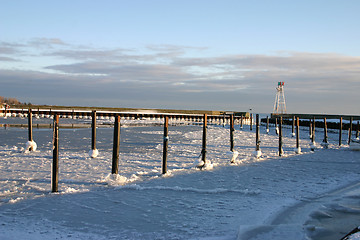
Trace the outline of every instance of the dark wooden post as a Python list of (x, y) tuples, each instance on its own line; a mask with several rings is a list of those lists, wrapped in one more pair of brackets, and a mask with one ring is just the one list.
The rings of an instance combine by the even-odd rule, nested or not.
[(207, 129), (207, 114), (204, 114), (203, 121), (203, 129), (202, 146), (202, 150), (201, 152), (202, 156), (202, 160), (204, 163), (205, 165), (206, 161), (206, 145)]
[(359, 138), (359, 121), (357, 121), (357, 125), (356, 136), (354, 137)]
[(343, 118), (341, 116), (340, 120), (339, 131), (339, 146), (341, 146), (342, 138), (342, 122)]
[(267, 115), (267, 120), (266, 129), (267, 135), (269, 132), (269, 118)]
[(312, 126), (312, 120), (313, 119), (309, 118), (309, 136), (311, 140), (312, 138), (312, 131), (313, 133)]
[(230, 151), (233, 152), (234, 150), (234, 116), (232, 113), (230, 116)]
[(250, 114), (250, 129), (252, 132), (253, 129), (253, 125), (252, 127), (253, 123), (253, 114)]
[(278, 120), (276, 116), (275, 119), (275, 129), (277, 136), (279, 134), (278, 125)]
[(241, 115), (241, 119), (240, 126), (241, 130), (243, 127), (243, 115)]
[(282, 117), (280, 117), (279, 122), (279, 156), (282, 156), (282, 151), (283, 153), (282, 146)]
[(292, 125), (292, 137), (296, 136), (295, 135), (295, 116), (293, 116)]
[(58, 188), (59, 168), (59, 124), (59, 116), (57, 113), (54, 117), (53, 126), (53, 154), (52, 173), (51, 183), (52, 187), (52, 192), (58, 192)]
[(324, 137), (323, 141), (326, 145), (328, 142), (327, 127), (327, 122), (325, 117), (324, 119)]
[[(32, 109), (29, 109), (28, 112), (28, 141), (31, 141), (29, 142), (33, 141), (33, 133), (32, 129), (33, 131), (32, 116)], [(31, 146), (29, 150), (31, 151)]]
[(296, 120), (296, 153), (300, 153), (301, 149), (300, 151), (299, 136), (299, 117), (297, 117)]
[(348, 145), (350, 145), (352, 133), (352, 127), (353, 117), (350, 117), (350, 121), (349, 132), (348, 141)]
[(95, 110), (93, 110), (92, 113), (92, 147), (91, 145), (93, 151), (94, 150), (96, 149), (96, 119), (97, 115)]
[(260, 142), (259, 137), (260, 137), (259, 122), (259, 114), (256, 114), (256, 151), (259, 151), (260, 149)]
[(120, 136), (120, 116), (118, 115), (115, 116), (114, 129), (113, 148), (112, 167), (112, 174), (118, 174), (119, 155)]
[(163, 155), (162, 170), (162, 174), (165, 174), (167, 171), (167, 161), (168, 143), (169, 140), (168, 135), (168, 121), (169, 119), (167, 115), (165, 118), (164, 116), (164, 131), (163, 148)]
[(315, 120), (315, 116), (313, 119), (313, 124), (312, 131), (311, 140), (313, 144), (315, 141), (315, 125), (316, 127), (315, 123), (316, 121)]

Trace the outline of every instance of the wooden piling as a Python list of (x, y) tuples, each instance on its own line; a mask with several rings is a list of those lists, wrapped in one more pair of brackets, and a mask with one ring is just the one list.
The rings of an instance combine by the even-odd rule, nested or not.
[(348, 145), (350, 145), (352, 133), (352, 127), (353, 117), (350, 117), (349, 133), (348, 136)]
[[(32, 115), (32, 109), (29, 108), (28, 113), (28, 141), (31, 141), (29, 142), (33, 141), (33, 130)], [(29, 150), (31, 151), (32, 150), (31, 146)]]
[(269, 117), (267, 116), (266, 128), (266, 132), (269, 133)]
[(93, 111), (92, 112), (92, 142), (91, 149), (94, 150), (96, 149), (96, 121), (97, 115), (95, 110)]
[(316, 121), (314, 116), (313, 121), (312, 131), (311, 138), (311, 142), (314, 143), (315, 143), (315, 133)]
[(253, 123), (253, 114), (250, 114), (250, 131), (254, 130), (253, 129), (253, 125), (252, 127)]
[(328, 119), (324, 118), (324, 136), (323, 143), (327, 144), (328, 142), (327, 127), (327, 121), (326, 120)]
[(296, 136), (295, 135), (295, 116), (293, 116), (292, 125), (292, 137)]
[(112, 166), (112, 174), (118, 174), (119, 156), (120, 137), (120, 116), (118, 115), (115, 116), (114, 129), (113, 147)]
[(340, 117), (339, 132), (339, 146), (341, 146), (342, 140), (342, 123), (343, 119), (344, 118)]
[(276, 116), (275, 121), (275, 131), (277, 135), (279, 134), (278, 127), (278, 119)]
[(359, 121), (357, 121), (357, 125), (356, 136), (354, 137), (359, 138)]
[(204, 114), (203, 119), (203, 129), (202, 146), (202, 150), (201, 152), (202, 160), (204, 163), (205, 165), (206, 161), (206, 146), (207, 130), (207, 114)]
[(282, 148), (283, 143), (282, 142), (282, 117), (280, 117), (279, 122), (279, 156), (282, 156), (283, 151)]
[(300, 152), (298, 151), (300, 146), (299, 139), (299, 117), (297, 117), (296, 122), (296, 150), (299, 154)]
[(234, 116), (232, 113), (230, 116), (230, 151), (233, 152), (234, 150)]
[(242, 130), (243, 126), (243, 118), (244, 118), (242, 114), (241, 116), (240, 127)]
[(260, 135), (259, 120), (259, 114), (256, 114), (256, 151), (259, 151), (260, 149), (260, 141), (259, 139)]
[(53, 154), (52, 173), (51, 183), (52, 187), (52, 192), (58, 192), (59, 169), (59, 116), (57, 113), (54, 118), (53, 125)]
[(162, 170), (162, 174), (165, 174), (167, 171), (167, 160), (168, 144), (169, 140), (168, 135), (168, 121), (169, 119), (167, 115), (165, 118), (164, 116), (164, 130), (163, 147), (163, 153)]

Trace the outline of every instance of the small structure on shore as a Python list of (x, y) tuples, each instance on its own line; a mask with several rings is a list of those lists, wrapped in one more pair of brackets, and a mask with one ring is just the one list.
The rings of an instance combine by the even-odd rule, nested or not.
[(278, 82), (277, 91), (274, 105), (273, 114), (282, 114), (286, 113), (286, 107), (284, 91), (284, 82)]

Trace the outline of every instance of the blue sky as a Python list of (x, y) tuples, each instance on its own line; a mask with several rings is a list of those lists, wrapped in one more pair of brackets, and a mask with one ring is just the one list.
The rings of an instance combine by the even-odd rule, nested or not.
[(287, 110), (292, 113), (313, 113), (360, 114), (358, 103), (360, 87), (360, 32), (359, 1), (277, 1), (234, 1), (230, 0), (214, 1), (175, 1), (153, 0), (117, 1), (113, 0), (91, 1), (24, 1), (3, 1), (0, 12), (0, 95), (38, 104), (155, 108), (205, 109), (246, 111), (251, 108), (256, 112), (268, 113), (273, 110), (277, 81), (284, 81)]

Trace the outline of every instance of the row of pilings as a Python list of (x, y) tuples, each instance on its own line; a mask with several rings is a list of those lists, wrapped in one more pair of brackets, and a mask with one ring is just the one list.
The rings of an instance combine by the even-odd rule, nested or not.
[[(110, 125), (114, 126), (113, 142), (112, 166), (111, 174), (118, 174), (120, 143), (120, 130), (121, 126), (120, 119), (161, 119), (164, 128), (163, 141), (162, 174), (166, 174), (167, 170), (168, 146), (169, 142), (168, 131), (170, 120), (186, 121), (203, 125), (201, 156), (201, 162), (197, 167), (203, 169), (206, 164), (207, 142), (207, 126), (209, 122), (215, 124), (229, 124), (230, 140), (230, 151), (234, 153), (234, 138), (235, 124), (237, 124), (242, 128), (244, 124), (249, 125), (251, 132), (253, 128), (254, 121), (256, 128), (255, 153), (257, 158), (261, 156), (260, 145), (260, 123), (259, 114), (256, 114), (256, 118), (253, 122), (252, 114), (248, 117), (242, 115), (236, 116), (233, 114), (211, 115), (205, 114), (175, 114), (153, 113), (135, 113), (113, 112), (97, 112), (96, 110), (84, 112), (40, 110), (38, 109), (35, 114), (38, 116), (50, 117), (54, 121), (50, 125), (53, 129), (53, 158), (51, 182), (52, 188), (52, 192), (58, 192), (59, 170), (59, 138), (60, 118), (68, 118), (79, 119), (86, 118), (91, 119), (92, 136), (91, 145), (91, 149), (89, 153), (91, 157), (96, 157), (98, 152), (96, 148), (96, 137), (97, 119), (109, 118), (114, 122)], [(267, 133), (269, 133), (269, 127), (270, 123), (274, 124), (279, 139), (278, 150), (279, 156), (283, 156), (283, 134), (282, 132), (283, 124), (292, 124), (292, 135), (296, 138), (296, 154), (301, 152), (299, 140), (299, 128), (304, 121), (300, 121), (299, 117), (293, 116), (292, 120), (285, 119), (281, 116), (262, 119), (266, 124)], [(29, 151), (36, 150), (36, 144), (33, 139), (32, 131), (33, 125), (32, 120), (34, 111), (30, 108), (28, 111), (20, 110), (11, 110), (7, 113), (12, 115), (10, 116), (28, 117), (28, 144), (27, 148)], [(328, 142), (327, 134), (328, 124), (325, 116), (322, 121), (322, 125), (314, 118), (306, 122), (309, 127), (309, 135), (313, 144), (315, 141), (315, 128), (324, 127), (324, 137), (322, 145), (327, 148)], [(348, 144), (350, 144), (351, 136), (353, 129), (353, 118), (350, 118)], [(341, 139), (343, 127), (342, 120), (340, 116), (339, 131), (339, 146), (343, 140)], [(357, 122), (356, 139), (359, 135), (359, 122)], [(231, 163), (235, 160), (233, 156)]]

